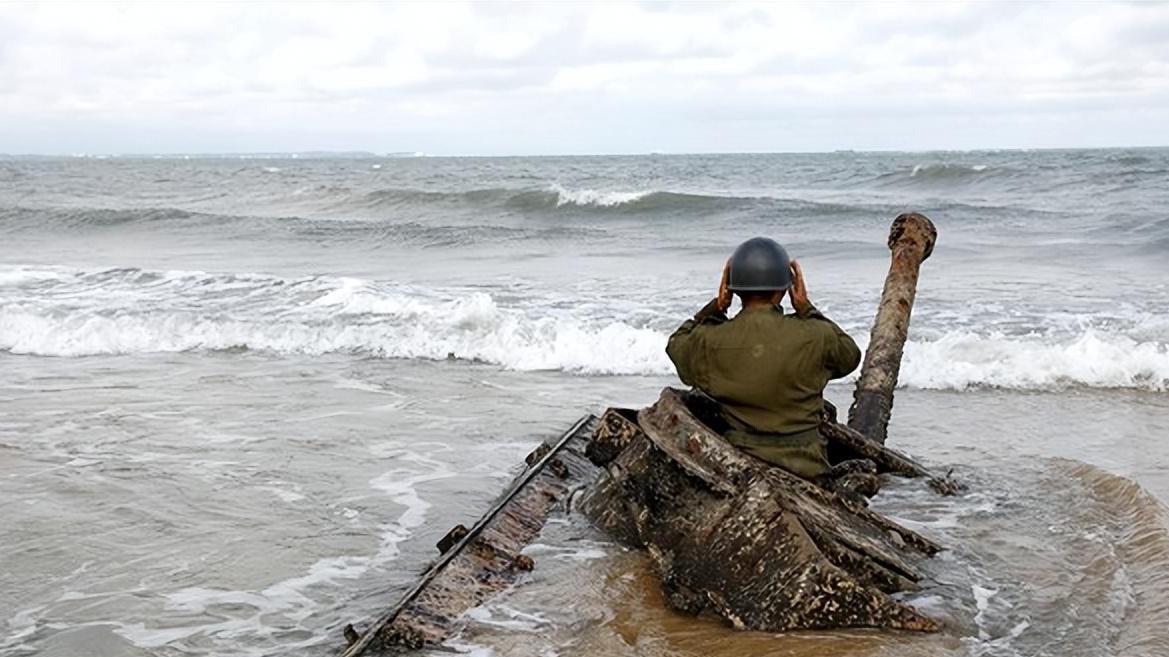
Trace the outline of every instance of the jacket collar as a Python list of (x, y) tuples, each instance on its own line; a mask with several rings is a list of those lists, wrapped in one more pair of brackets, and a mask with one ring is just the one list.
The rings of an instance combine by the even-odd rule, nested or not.
[(759, 306), (752, 308), (745, 308), (741, 309), (739, 314), (748, 314), (761, 313), (771, 311), (776, 312), (780, 314), (784, 314), (784, 309), (778, 305), (773, 306)]

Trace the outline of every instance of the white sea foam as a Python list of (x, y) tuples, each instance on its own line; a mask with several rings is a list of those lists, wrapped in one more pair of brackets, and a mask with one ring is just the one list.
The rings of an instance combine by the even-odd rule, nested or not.
[[(663, 351), (674, 316), (653, 318), (650, 325), (628, 321), (602, 304), (580, 303), (567, 311), (546, 305), (504, 306), (484, 291), (446, 291), (398, 286), (353, 278), (312, 278), (289, 280), (259, 275), (220, 275), (197, 272), (127, 272), (71, 273), (49, 272), (62, 280), (51, 294), (33, 289), (24, 297), (18, 290), (0, 293), (0, 349), (19, 354), (63, 357), (160, 352), (243, 349), (310, 356), (335, 353), (353, 353), (387, 358), (480, 361), (519, 371), (550, 370), (584, 374), (671, 375), (674, 369)], [(1012, 335), (965, 329), (931, 330), (907, 344), (900, 379), (902, 386), (929, 389), (964, 389), (972, 387), (1043, 389), (1076, 386), (1169, 390), (1169, 346), (1164, 323), (1135, 315), (1126, 331), (1074, 328), (1061, 334)], [(18, 275), (34, 281), (41, 273), (22, 269)]]
[(514, 632), (538, 633), (551, 625), (550, 621), (541, 615), (522, 612), (502, 605), (492, 605), (472, 608), (465, 612), (464, 617), (478, 624)]
[(933, 162), (927, 163), (915, 164), (909, 176), (914, 178), (921, 177), (957, 177), (966, 175), (983, 173), (990, 168), (986, 165), (981, 164), (975, 165), (969, 165)]
[(41, 617), (48, 605), (40, 605), (21, 610), (12, 614), (7, 620), (8, 630), (8, 636), (0, 640), (0, 648), (7, 648), (22, 645), (23, 641), (36, 632), (39, 626), (37, 619)]
[[(327, 322), (265, 321), (206, 317), (180, 312), (106, 316), (86, 314), (58, 317), (7, 309), (0, 318), (0, 349), (22, 354), (68, 357), (108, 354), (218, 350), (240, 348), (290, 354), (364, 353), (389, 358), (442, 360), (449, 357), (493, 363), (512, 370), (556, 370), (585, 374), (668, 375), (673, 369), (664, 353), (666, 332), (614, 322), (585, 325), (572, 319), (532, 318), (499, 309), (489, 295), (475, 294), (470, 297), (437, 304), (408, 299), (384, 299), (381, 310), (399, 321), (348, 324), (342, 318)], [(1162, 342), (1139, 342), (1125, 336), (1106, 337), (1090, 330), (1070, 340), (984, 335), (956, 330), (930, 342), (911, 341), (906, 348), (900, 379), (902, 386), (926, 389), (964, 389), (974, 387), (1041, 389), (1075, 386), (1169, 390), (1169, 348)]]
[(536, 542), (525, 547), (523, 553), (538, 559), (547, 558), (569, 561), (590, 561), (605, 558), (611, 554), (611, 550), (607, 549), (610, 545), (591, 541), (574, 541), (572, 545), (562, 546)]
[(424, 523), (430, 504), (420, 497), (417, 487), (421, 484), (455, 476), (446, 463), (425, 457), (408, 450), (401, 450), (394, 461), (405, 461), (425, 464), (428, 469), (422, 472), (400, 468), (391, 470), (370, 482), (372, 487), (388, 495), (394, 503), (401, 505), (404, 509), (396, 521), (384, 529), (378, 553), (374, 561), (383, 562), (397, 557), (399, 553), (399, 544), (413, 534), (414, 530)]
[[(496, 653), (490, 647), (482, 646), (456, 639), (452, 639), (444, 643), (442, 652), (450, 652), (471, 657), (495, 657)], [(543, 657), (557, 657), (556, 653), (546, 653)]]
[[(373, 555), (344, 555), (318, 559), (302, 574), (278, 581), (258, 590), (213, 589), (201, 586), (188, 587), (165, 593), (166, 607), (195, 617), (201, 615), (217, 620), (174, 627), (129, 623), (117, 624), (115, 632), (140, 648), (157, 648), (194, 636), (208, 637), (242, 654), (265, 654), (264, 649), (250, 649), (240, 644), (240, 638), (254, 638), (257, 634), (275, 636), (291, 627), (300, 627), (323, 606), (322, 597), (327, 600), (339, 589), (376, 567), (396, 559), (399, 554), (398, 544), (410, 537), (415, 529), (424, 523), (429, 503), (422, 500), (416, 487), (430, 481), (455, 476), (448, 463), (418, 449), (429, 446), (441, 451), (448, 448), (439, 444), (385, 445), (378, 455), (403, 465), (371, 480), (370, 487), (384, 493), (404, 510), (392, 521), (381, 527), (381, 543)], [(299, 639), (281, 639), (285, 648), (303, 648), (327, 641), (311, 632), (302, 632)]]
[(979, 629), (979, 638), (984, 641), (991, 638), (988, 630), (985, 626), (986, 620), (986, 614), (990, 607), (991, 598), (998, 594), (999, 590), (984, 587), (976, 584), (971, 586), (975, 600), (977, 612), (975, 616), (975, 622)]
[(618, 322), (584, 328), (571, 321), (517, 317), (501, 312), (485, 294), (466, 299), (430, 307), (413, 301), (400, 301), (402, 322), (379, 324), (347, 324), (343, 321), (321, 322), (264, 321), (206, 317), (185, 313), (154, 313), (143, 315), (80, 315), (62, 318), (9, 310), (0, 315), (0, 349), (22, 354), (67, 357), (112, 354), (236, 349), (241, 348), (291, 354), (362, 353), (391, 358), (445, 359), (449, 357), (493, 363), (515, 370), (556, 370), (595, 374), (668, 374), (670, 366), (664, 354), (665, 335), (650, 329), (634, 327)]
[(570, 190), (558, 185), (553, 185), (552, 190), (558, 195), (557, 206), (567, 205), (605, 207), (611, 207), (630, 203), (648, 196), (653, 191), (602, 191), (590, 189)]
[(261, 486), (255, 487), (255, 490), (263, 491), (271, 493), (282, 501), (288, 504), (296, 503), (305, 499), (305, 495), (297, 491), (299, 486), (293, 486), (294, 490), (290, 490), (274, 485), (269, 486)]
[(37, 269), (19, 267), (0, 272), (0, 286), (12, 286), (34, 282), (53, 280), (59, 279), (63, 277), (62, 273), (53, 270), (45, 269)]
[(1142, 388), (1154, 390), (1169, 390), (1169, 348), (1164, 342), (1138, 341), (1124, 335), (1106, 336), (1089, 329), (1070, 339), (1055, 339), (1045, 336), (1012, 337), (999, 334), (982, 335), (968, 331), (953, 331), (934, 341), (907, 343), (900, 381), (909, 386), (928, 389), (961, 389), (976, 386), (1022, 389), (1040, 389), (1076, 385), (1107, 388)]
[[(316, 297), (297, 306), (272, 279), (231, 277), (221, 280), (211, 275), (166, 273), (167, 285), (137, 286), (121, 277), (86, 297), (90, 307), (77, 308), (75, 298), (56, 303), (41, 298), (0, 301), (0, 349), (22, 354), (68, 357), (95, 355), (244, 348), (290, 354), (362, 353), (391, 358), (445, 359), (451, 354), (460, 359), (484, 361), (519, 370), (563, 370), (577, 372), (627, 374), (668, 372), (668, 364), (662, 351), (664, 333), (615, 321), (594, 322), (573, 317), (535, 317), (498, 306), (491, 296), (478, 292), (455, 297), (409, 289), (387, 290), (353, 278), (300, 282), (304, 292)], [(182, 308), (194, 290), (216, 295), (220, 306), (198, 313)], [(228, 291), (236, 298), (224, 300)]]
[[(295, 624), (303, 622), (320, 607), (309, 594), (314, 588), (339, 586), (339, 580), (354, 580), (368, 569), (369, 557), (334, 557), (320, 560), (310, 566), (306, 574), (278, 582), (260, 591), (244, 591), (189, 587), (165, 594), (167, 608), (192, 614), (207, 614), (219, 621), (173, 627), (148, 626), (144, 623), (127, 623), (117, 625), (115, 632), (140, 648), (158, 648), (194, 636), (206, 636), (230, 644), (237, 644), (240, 638), (251, 638), (258, 634), (273, 635), (280, 631), (279, 625), (262, 619), (281, 616)], [(321, 642), (316, 637), (300, 641), (301, 647)], [(240, 654), (247, 654), (254, 651), (242, 650)]]

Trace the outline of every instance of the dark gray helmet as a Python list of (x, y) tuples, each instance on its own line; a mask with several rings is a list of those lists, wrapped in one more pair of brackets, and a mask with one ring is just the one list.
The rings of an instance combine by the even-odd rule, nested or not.
[(783, 247), (774, 240), (763, 237), (755, 237), (741, 244), (734, 252), (730, 260), (729, 289), (738, 292), (768, 292), (788, 289), (792, 282), (789, 256)]

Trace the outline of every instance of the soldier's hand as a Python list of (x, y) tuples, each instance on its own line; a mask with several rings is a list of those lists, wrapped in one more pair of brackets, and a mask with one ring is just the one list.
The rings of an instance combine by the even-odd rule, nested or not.
[(725, 313), (730, 307), (732, 302), (732, 294), (729, 288), (730, 264), (729, 258), (724, 267), (721, 278), (717, 299), (719, 310)]
[(792, 285), (789, 291), (790, 298), (793, 308), (797, 314), (804, 315), (812, 309), (812, 305), (809, 299), (806, 284), (801, 266), (796, 260), (791, 261)]

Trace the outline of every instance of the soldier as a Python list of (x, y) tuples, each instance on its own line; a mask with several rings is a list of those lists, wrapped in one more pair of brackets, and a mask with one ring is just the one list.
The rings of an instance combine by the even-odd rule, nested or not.
[[(823, 392), (829, 380), (844, 377), (857, 368), (862, 354), (855, 343), (842, 329), (818, 312), (809, 299), (800, 264), (791, 260), (782, 246), (769, 238), (757, 237), (740, 244), (724, 268), (718, 296), (678, 328), (668, 341), (667, 352), (681, 380), (719, 401), (729, 429), (725, 438), (742, 450), (809, 480), (822, 476), (829, 469), (824, 442), (818, 430), (823, 404)], [(740, 297), (742, 309), (732, 320), (726, 317), (734, 293)], [(779, 305), (787, 293), (795, 313), (786, 315)]]

